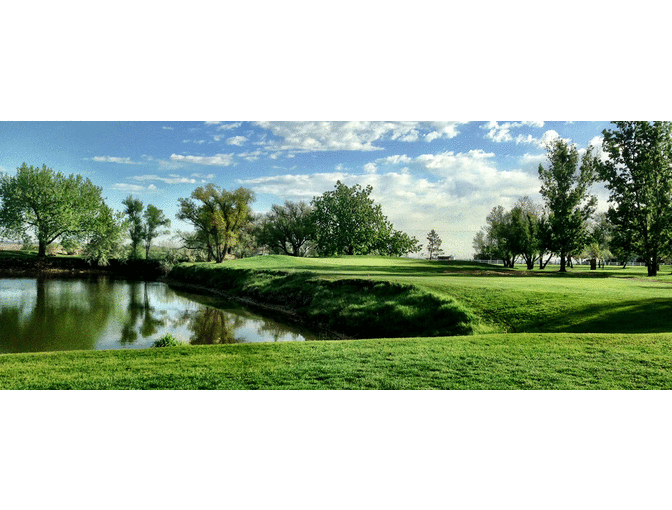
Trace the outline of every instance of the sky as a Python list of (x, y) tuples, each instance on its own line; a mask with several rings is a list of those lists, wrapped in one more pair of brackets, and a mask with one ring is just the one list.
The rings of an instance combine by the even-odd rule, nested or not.
[[(193, 227), (176, 219), (179, 198), (188, 198), (194, 189), (210, 182), (230, 191), (241, 186), (255, 191), (256, 200), (251, 206), (256, 213), (266, 213), (272, 205), (289, 200), (310, 202), (313, 198), (333, 189), (336, 183), (373, 187), (371, 196), (395, 227), (418, 239), (425, 247), (427, 233), (434, 228), (442, 239), (445, 254), (467, 259), (473, 255), (471, 243), (492, 208), (498, 205), (508, 208), (525, 195), (540, 203), (538, 165), (547, 163), (544, 143), (559, 136), (583, 150), (591, 143), (599, 152), (603, 130), (611, 127), (610, 122), (488, 121), (397, 121), (227, 121), (148, 121), (132, 122), (88, 121), (0, 122), (0, 171), (13, 174), (22, 163), (47, 167), (64, 174), (78, 173), (100, 186), (109, 206), (123, 211), (122, 199), (130, 195), (161, 208), (172, 223), (172, 231), (190, 231)], [(607, 194), (601, 185), (593, 189), (605, 210)]]

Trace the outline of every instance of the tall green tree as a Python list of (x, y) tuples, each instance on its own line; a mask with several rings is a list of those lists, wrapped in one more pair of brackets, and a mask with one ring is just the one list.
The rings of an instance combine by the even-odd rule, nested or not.
[(223, 189), (213, 184), (208, 184), (204, 187), (199, 187), (191, 193), (191, 198), (185, 199), (179, 199), (180, 209), (176, 216), (180, 219), (192, 224), (195, 229), (193, 233), (182, 234), (182, 238), (187, 248), (192, 249), (204, 249), (208, 255), (208, 259), (219, 263), (223, 261), (230, 247), (236, 243), (242, 228), (250, 219), (251, 213), (250, 205), (255, 199), (254, 193), (250, 190), (242, 187), (230, 192)]
[(169, 233), (166, 227), (170, 227), (171, 223), (170, 219), (166, 218), (163, 212), (164, 211), (149, 203), (143, 215), (144, 219), (142, 242), (143, 241), (145, 249), (145, 258), (148, 259), (152, 241), (158, 237)]
[(610, 205), (608, 216), (614, 227), (616, 244), (624, 251), (634, 252), (645, 259), (648, 276), (656, 276), (661, 256), (670, 253), (670, 243), (672, 239), (672, 122), (627, 121), (614, 122), (616, 129), (603, 131), (603, 150), (609, 159), (600, 166), (599, 173), (610, 192)]
[(60, 238), (83, 239), (96, 232), (96, 228), (101, 224), (100, 217), (107, 214), (100, 187), (94, 186), (89, 179), (84, 179), (79, 175), (66, 176), (43, 165), (42, 168), (30, 166), (23, 163), (14, 176), (7, 174), (0, 175), (0, 198), (2, 202), (0, 209), (0, 225), (8, 232), (23, 237), (33, 234), (38, 240), (38, 256), (45, 257), (47, 246)]
[(392, 225), (383, 213), (380, 205), (374, 203), (370, 196), (373, 189), (370, 185), (363, 188), (358, 184), (349, 187), (338, 181), (334, 190), (326, 192), (312, 200), (313, 213), (312, 217), (316, 228), (316, 244), (319, 254), (328, 256), (344, 254), (348, 255), (377, 253), (387, 255), (399, 255), (417, 251), (421, 249), (416, 239), (393, 229)]
[(312, 216), (312, 208), (307, 203), (286, 201), (283, 205), (272, 204), (270, 211), (261, 218), (256, 234), (258, 244), (268, 247), (272, 252), (295, 256), (305, 256), (315, 236), (316, 231)]
[(579, 152), (575, 145), (568, 145), (563, 139), (555, 139), (547, 145), (548, 169), (539, 164), (539, 177), (542, 183), (540, 192), (546, 203), (549, 213), (548, 222), (552, 235), (552, 251), (559, 255), (561, 263), (560, 272), (566, 272), (566, 261), (569, 255), (582, 249), (587, 240), (586, 222), (595, 210), (597, 199), (588, 192), (595, 181), (596, 175), (597, 159), (592, 153), (592, 147), (588, 147), (579, 164)]
[(125, 207), (124, 211), (123, 211), (127, 218), (128, 232), (131, 242), (131, 254), (130, 258), (134, 259), (138, 257), (138, 249), (143, 240), (144, 234), (144, 229), (142, 213), (144, 207), (143, 202), (130, 195), (121, 202)]
[(434, 228), (427, 234), (427, 239), (428, 243), (427, 248), (429, 261), (438, 257), (443, 251), (441, 248), (442, 240)]

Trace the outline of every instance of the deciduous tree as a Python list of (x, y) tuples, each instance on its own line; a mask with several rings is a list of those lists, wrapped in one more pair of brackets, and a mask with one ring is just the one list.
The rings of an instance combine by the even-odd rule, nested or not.
[(124, 214), (126, 215), (128, 228), (128, 232), (131, 242), (131, 253), (130, 258), (134, 259), (138, 257), (138, 249), (144, 237), (144, 228), (142, 215), (142, 211), (144, 207), (143, 202), (129, 195), (121, 203), (125, 205)]
[(592, 152), (592, 147), (588, 147), (579, 164), (579, 152), (575, 145), (568, 145), (563, 139), (556, 139), (547, 144), (548, 169), (539, 164), (539, 176), (542, 184), (540, 193), (545, 200), (549, 212), (548, 223), (552, 237), (552, 250), (560, 256), (561, 265), (560, 271), (565, 273), (567, 256), (582, 249), (586, 241), (586, 220), (593, 214), (598, 200), (589, 193), (590, 186), (595, 182), (597, 161)]
[(272, 252), (295, 256), (306, 256), (310, 243), (315, 237), (315, 226), (312, 215), (312, 209), (307, 203), (286, 201), (283, 205), (273, 204), (270, 211), (262, 217), (256, 233), (257, 241), (260, 245), (267, 246)]
[(96, 232), (96, 228), (101, 224), (100, 218), (107, 215), (100, 187), (94, 186), (89, 179), (83, 179), (81, 175), (71, 175), (67, 177), (43, 165), (42, 168), (30, 166), (23, 163), (14, 176), (6, 174), (0, 176), (0, 197), (2, 201), (0, 208), (0, 225), (7, 231), (23, 238), (32, 233), (38, 240), (38, 256), (45, 257), (47, 246), (60, 238), (83, 239)]
[(670, 243), (672, 236), (672, 122), (623, 121), (614, 123), (617, 129), (604, 131), (603, 150), (608, 156), (608, 160), (600, 166), (599, 173), (611, 193), (608, 215), (615, 228), (614, 239), (620, 248), (630, 253), (634, 252), (644, 258), (650, 276), (656, 276), (661, 257), (670, 252)]
[[(170, 219), (166, 218), (163, 211), (152, 204), (148, 204), (143, 216), (144, 216), (143, 234), (142, 238), (145, 249), (145, 258), (148, 259), (152, 241), (157, 237), (170, 233), (167, 229), (171, 224)], [(161, 231), (162, 227), (166, 227), (167, 228)]]
[(230, 192), (223, 189), (213, 184), (209, 184), (193, 191), (189, 199), (179, 199), (180, 210), (177, 214), (177, 218), (186, 221), (194, 226), (195, 232), (181, 235), (187, 248), (194, 249), (206, 249), (209, 259), (219, 263), (223, 261), (230, 247), (235, 244), (242, 227), (249, 219), (251, 212), (250, 205), (255, 199), (254, 193), (250, 190), (242, 187)]
[(329, 191), (313, 199), (312, 204), (314, 211), (312, 215), (316, 230), (316, 245), (320, 255), (348, 255), (376, 253), (386, 255), (401, 255), (421, 250), (417, 240), (401, 232), (394, 231), (392, 225), (383, 214), (380, 206), (369, 197), (373, 189), (370, 185), (363, 188), (358, 184), (349, 187), (338, 181), (334, 191)]

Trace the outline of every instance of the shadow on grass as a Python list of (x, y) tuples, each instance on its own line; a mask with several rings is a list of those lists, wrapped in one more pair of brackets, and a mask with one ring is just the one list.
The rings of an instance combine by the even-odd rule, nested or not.
[(672, 331), (672, 300), (658, 298), (641, 301), (624, 301), (617, 304), (603, 305), (593, 305), (573, 310), (567, 315), (569, 324), (558, 324), (554, 326), (551, 319), (549, 324), (528, 327), (524, 325), (517, 326), (518, 331), (535, 332), (600, 333), (659, 333)]

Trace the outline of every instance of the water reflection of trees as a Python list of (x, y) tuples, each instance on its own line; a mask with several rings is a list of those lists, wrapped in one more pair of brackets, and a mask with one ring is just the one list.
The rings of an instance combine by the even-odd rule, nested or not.
[(102, 333), (114, 311), (115, 300), (108, 280), (89, 282), (53, 280), (38, 278), (35, 282), (35, 296), (32, 303), (23, 296), (24, 302), (8, 303), (3, 301), (0, 313), (0, 352), (37, 352), (41, 351), (91, 349), (95, 346), (97, 340)]
[(167, 332), (173, 333), (180, 328), (187, 330), (192, 344), (225, 344), (252, 341), (275, 341), (291, 339), (300, 340), (300, 335), (271, 320), (266, 320), (242, 308), (214, 298), (204, 299), (177, 292), (162, 284), (130, 281), (122, 282), (100, 278), (85, 280), (30, 279), (4, 280), (0, 305), (0, 352), (28, 352), (103, 348), (142, 346), (140, 339), (155, 339)]
[[(167, 318), (165, 312), (157, 312), (155, 308), (151, 306), (149, 294), (149, 282), (143, 282), (131, 281), (127, 282), (129, 299), (127, 307), (127, 311), (124, 323), (122, 327), (120, 341), (122, 345), (128, 345), (134, 343), (138, 337), (138, 332), (144, 338), (148, 338), (156, 334), (159, 328), (166, 326)], [(156, 293), (152, 292), (152, 299), (157, 298)]]

